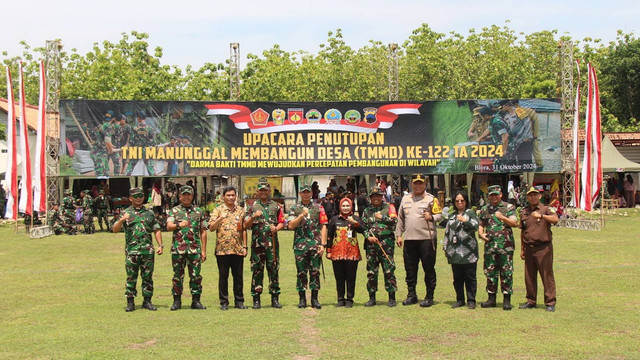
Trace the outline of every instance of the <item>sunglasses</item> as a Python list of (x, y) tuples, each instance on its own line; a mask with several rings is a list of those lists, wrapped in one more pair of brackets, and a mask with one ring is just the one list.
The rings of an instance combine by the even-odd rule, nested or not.
[(144, 194), (136, 194), (132, 195), (132, 198), (143, 198), (144, 196)]
[(456, 203), (461, 203), (465, 202), (465, 200), (455, 200)]

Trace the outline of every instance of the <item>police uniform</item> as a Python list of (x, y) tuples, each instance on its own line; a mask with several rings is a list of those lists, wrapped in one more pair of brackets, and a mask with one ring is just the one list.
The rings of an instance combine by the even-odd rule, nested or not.
[[(402, 305), (414, 304), (418, 302), (416, 291), (418, 265), (421, 261), (425, 275), (425, 283), (427, 291), (426, 297), (420, 306), (427, 307), (433, 305), (433, 300), (436, 284), (436, 274), (435, 270), (437, 237), (436, 224), (440, 222), (442, 216), (440, 207), (434, 196), (425, 191), (417, 195), (413, 193), (404, 196), (398, 211), (398, 222), (395, 232), (396, 237), (404, 237), (404, 243), (403, 254), (406, 273), (406, 281), (409, 292), (407, 298)], [(424, 175), (415, 173), (412, 177), (412, 185), (418, 182), (427, 183)], [(431, 219), (425, 221), (424, 214), (429, 212)]]

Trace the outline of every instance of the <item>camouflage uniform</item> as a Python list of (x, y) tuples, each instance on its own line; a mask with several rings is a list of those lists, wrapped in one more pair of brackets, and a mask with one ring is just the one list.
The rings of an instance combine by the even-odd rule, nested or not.
[(191, 295), (202, 294), (201, 259), (201, 247), (200, 230), (208, 227), (203, 210), (193, 205), (187, 209), (181, 204), (170, 210), (167, 221), (172, 222), (177, 225), (184, 220), (188, 220), (190, 223), (189, 227), (179, 228), (173, 231), (173, 241), (171, 250), (172, 258), (172, 265), (174, 274), (172, 282), (172, 295), (179, 296), (183, 293), (184, 266), (188, 267), (189, 272)]
[[(190, 171), (190, 165), (188, 160), (183, 160), (183, 174), (185, 175), (189, 173)], [(186, 142), (181, 145), (184, 147), (194, 147), (192, 146), (194, 145), (189, 142), (189, 138), (185, 136), (185, 138)]]
[(270, 199), (265, 205), (260, 200), (256, 200), (253, 205), (248, 209), (246, 219), (251, 218), (256, 211), (261, 210), (262, 214), (258, 219), (254, 219), (254, 222), (251, 228), (252, 232), (251, 253), (251, 267), (252, 275), (251, 296), (260, 295), (263, 291), (264, 268), (266, 263), (269, 281), (269, 293), (273, 295), (280, 293), (278, 275), (280, 262), (279, 257), (279, 249), (277, 232), (272, 234), (270, 229), (270, 225), (276, 226), (280, 223), (284, 223), (284, 216), (282, 210), (276, 202)]
[(484, 259), (484, 272), (487, 277), (487, 292), (490, 294), (496, 294), (498, 289), (498, 275), (500, 275), (500, 287), (503, 294), (512, 294), (513, 290), (513, 255), (515, 248), (513, 233), (511, 227), (496, 218), (495, 212), (499, 212), (507, 217), (516, 217), (515, 207), (507, 202), (501, 201), (496, 207), (490, 204), (483, 206), (479, 215), (480, 224), (484, 227), (489, 241), (485, 242)]
[(76, 209), (75, 204), (75, 200), (72, 195), (71, 190), (68, 189), (64, 191), (65, 196), (62, 201), (62, 209), (63, 217), (65, 224), (72, 228), (76, 232), (75, 221), (75, 215)]
[[(491, 120), (489, 124), (489, 128), (492, 142), (497, 146), (503, 145), (502, 136), (504, 133), (509, 134), (509, 127), (507, 124), (499, 114), (495, 114)], [(495, 162), (494, 162), (496, 166), (506, 163), (504, 158), (496, 158)], [(510, 154), (507, 149), (502, 149), (504, 156), (506, 157), (514, 154)], [(510, 135), (507, 145), (511, 144), (512, 140)]]
[(171, 178), (170, 178), (166, 184), (164, 189), (165, 193), (165, 201), (167, 205), (168, 203), (169, 208), (172, 208), (177, 205), (177, 196), (176, 198), (177, 191), (176, 186), (173, 182)]
[(93, 221), (93, 206), (94, 202), (91, 196), (87, 190), (83, 199), (82, 198), (83, 219), (84, 233), (91, 234), (95, 232), (95, 229)]
[(307, 271), (309, 274), (309, 281), (308, 285), (311, 290), (320, 290), (320, 270), (322, 258), (318, 253), (318, 249), (321, 243), (321, 227), (327, 224), (328, 220), (323, 207), (313, 202), (306, 205), (299, 202), (289, 209), (285, 226), (288, 227), (288, 223), (300, 215), (305, 207), (309, 209), (309, 214), (294, 231), (294, 237), (293, 246), (297, 272), (297, 279), (296, 288), (298, 292), (304, 292), (307, 287)]
[[(130, 142), (130, 146), (135, 147), (142, 147), (142, 160), (146, 167), (149, 176), (154, 176), (154, 162), (150, 159), (145, 159), (146, 155), (146, 147), (151, 146), (155, 146), (155, 134), (151, 128), (143, 122), (142, 123), (138, 122), (136, 126), (134, 127)], [(133, 160), (129, 160), (126, 170), (126, 175), (130, 176), (139, 160)]]
[[(395, 240), (395, 236), (394, 232), (397, 224), (397, 214), (394, 206), (387, 203), (382, 203), (380, 207), (374, 207), (371, 205), (364, 210), (362, 219), (365, 225), (365, 239), (370, 236), (378, 238), (380, 244), (390, 259), (394, 259)], [(365, 248), (367, 263), (367, 289), (370, 295), (378, 290), (378, 273), (379, 265), (381, 265), (384, 273), (385, 289), (389, 293), (397, 291), (397, 282), (394, 272), (396, 267), (394, 262), (389, 262), (378, 245), (365, 240)], [(379, 220), (374, 217), (377, 212), (381, 212), (382, 218)]]
[(61, 209), (56, 209), (51, 208), (47, 214), (47, 224), (54, 232), (57, 235), (64, 233), (71, 235), (74, 234), (73, 228), (69, 225), (65, 223), (61, 215)]
[(0, 219), (3, 219), (5, 215), (6, 196), (6, 192), (4, 188), (0, 184)]
[(95, 199), (96, 213), (98, 224), (103, 231), (102, 221), (104, 221), (105, 226), (110, 233), (111, 231), (111, 226), (108, 219), (109, 202), (107, 197), (104, 195), (104, 191), (101, 190), (99, 196)]
[[(125, 120), (125, 125), (118, 125), (116, 130), (115, 137), (115, 146), (119, 148), (123, 147), (128, 146), (131, 136), (132, 130), (131, 126), (126, 123), (126, 117), (123, 115), (121, 119)], [(122, 159), (121, 169), (125, 169), (127, 164), (128, 164), (128, 160)], [(114, 172), (115, 175), (120, 174)]]
[[(126, 212), (130, 216), (124, 224), (125, 240), (125, 253), (126, 257), (125, 264), (126, 274), (127, 274), (125, 295), (129, 298), (133, 298), (137, 295), (136, 284), (139, 271), (142, 282), (141, 288), (143, 297), (148, 298), (153, 297), (153, 292), (154, 250), (153, 241), (151, 233), (160, 229), (159, 225), (156, 220), (153, 211), (147, 209), (143, 206), (138, 209), (130, 206), (121, 213), (122, 217)], [(143, 191), (138, 188), (140, 193)]]
[[(111, 122), (112, 116), (108, 113), (104, 117), (105, 122), (100, 126), (96, 136), (96, 140), (91, 151), (91, 157), (94, 163), (95, 173), (96, 176), (109, 176), (109, 168), (108, 163), (110, 156), (107, 149), (106, 144), (108, 142), (112, 143), (115, 129)], [(117, 164), (117, 168), (118, 172), (115, 172), (116, 168), (116, 162), (114, 162), (114, 173), (119, 174), (119, 161)]]

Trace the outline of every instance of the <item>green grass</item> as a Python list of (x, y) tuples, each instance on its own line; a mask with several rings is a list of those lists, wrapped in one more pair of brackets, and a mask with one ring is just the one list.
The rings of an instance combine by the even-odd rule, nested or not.
[[(209, 309), (202, 311), (185, 309), (171, 313), (171, 276), (170, 255), (156, 257), (154, 302), (160, 309), (154, 312), (139, 309), (141, 298), (137, 298), (137, 311), (125, 314), (123, 235), (99, 233), (95, 235), (57, 236), (31, 240), (24, 234), (13, 235), (13, 228), (0, 227), (0, 274), (3, 284), (0, 296), (0, 358), (12, 359), (215, 358), (276, 358), (301, 359), (324, 358), (383, 359), (452, 358), (550, 359), (563, 358), (640, 358), (640, 261), (639, 213), (631, 211), (628, 217), (611, 214), (603, 232), (591, 232), (554, 228), (555, 268), (558, 301), (556, 313), (547, 313), (543, 310), (450, 309), (455, 299), (451, 271), (442, 252), (438, 252), (436, 305), (425, 310), (416, 306), (389, 308), (383, 305), (387, 294), (378, 292), (379, 305), (371, 309), (363, 306), (367, 299), (365, 263), (360, 262), (356, 294), (356, 308), (335, 308), (335, 287), (330, 263), (325, 259), (326, 280), (320, 293), (322, 310), (296, 309), (295, 274), (290, 231), (282, 236), (281, 277), (283, 310), (270, 309), (268, 296), (263, 296), (264, 309), (218, 311), (217, 286), (217, 267), (213, 256), (203, 265), (204, 289), (202, 300)], [(514, 299), (517, 306), (524, 301), (523, 261), (515, 259)], [(399, 287), (398, 301), (406, 295), (401, 252), (395, 254)], [(486, 299), (484, 276), (479, 268), (479, 302)], [(248, 259), (245, 263), (245, 297), (250, 304)], [(418, 294), (424, 296), (424, 285), (421, 281)], [(168, 244), (169, 233), (162, 234)]]

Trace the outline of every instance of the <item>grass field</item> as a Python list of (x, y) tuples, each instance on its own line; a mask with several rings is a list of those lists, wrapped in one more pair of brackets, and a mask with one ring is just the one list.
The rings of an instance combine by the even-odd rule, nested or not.
[[(203, 302), (209, 309), (202, 311), (186, 309), (172, 312), (170, 254), (156, 257), (154, 302), (160, 310), (153, 312), (139, 309), (141, 297), (136, 298), (137, 311), (125, 314), (123, 234), (98, 233), (94, 235), (53, 236), (42, 239), (30, 239), (24, 234), (14, 235), (12, 228), (0, 227), (0, 275), (2, 279), (0, 298), (0, 359), (141, 359), (145, 358), (286, 359), (347, 358), (352, 359), (487, 358), (510, 359), (555, 359), (560, 358), (625, 359), (640, 358), (640, 213), (631, 210), (628, 217), (610, 216), (603, 231), (593, 232), (554, 228), (555, 270), (558, 300), (556, 313), (548, 313), (543, 310), (453, 309), (449, 306), (455, 301), (451, 271), (441, 250), (438, 254), (436, 304), (424, 310), (416, 305), (391, 308), (383, 305), (387, 294), (379, 292), (379, 305), (370, 309), (363, 306), (367, 299), (365, 263), (360, 263), (354, 309), (335, 308), (335, 284), (330, 264), (325, 258), (326, 280), (320, 293), (322, 310), (298, 309), (295, 288), (295, 268), (291, 246), (291, 232), (285, 232), (281, 238), (281, 265), (282, 309), (270, 309), (268, 296), (263, 296), (264, 309), (219, 311), (217, 295), (217, 268), (212, 248), (207, 262), (203, 265)], [(523, 261), (515, 259), (514, 300), (516, 306), (524, 303)], [(399, 287), (398, 301), (406, 297), (401, 251), (395, 254)], [(484, 275), (478, 269), (479, 301), (486, 300)], [(248, 258), (245, 263), (245, 298), (250, 305)], [(424, 283), (419, 281), (419, 296), (424, 296)], [(163, 233), (166, 244), (170, 233)]]

